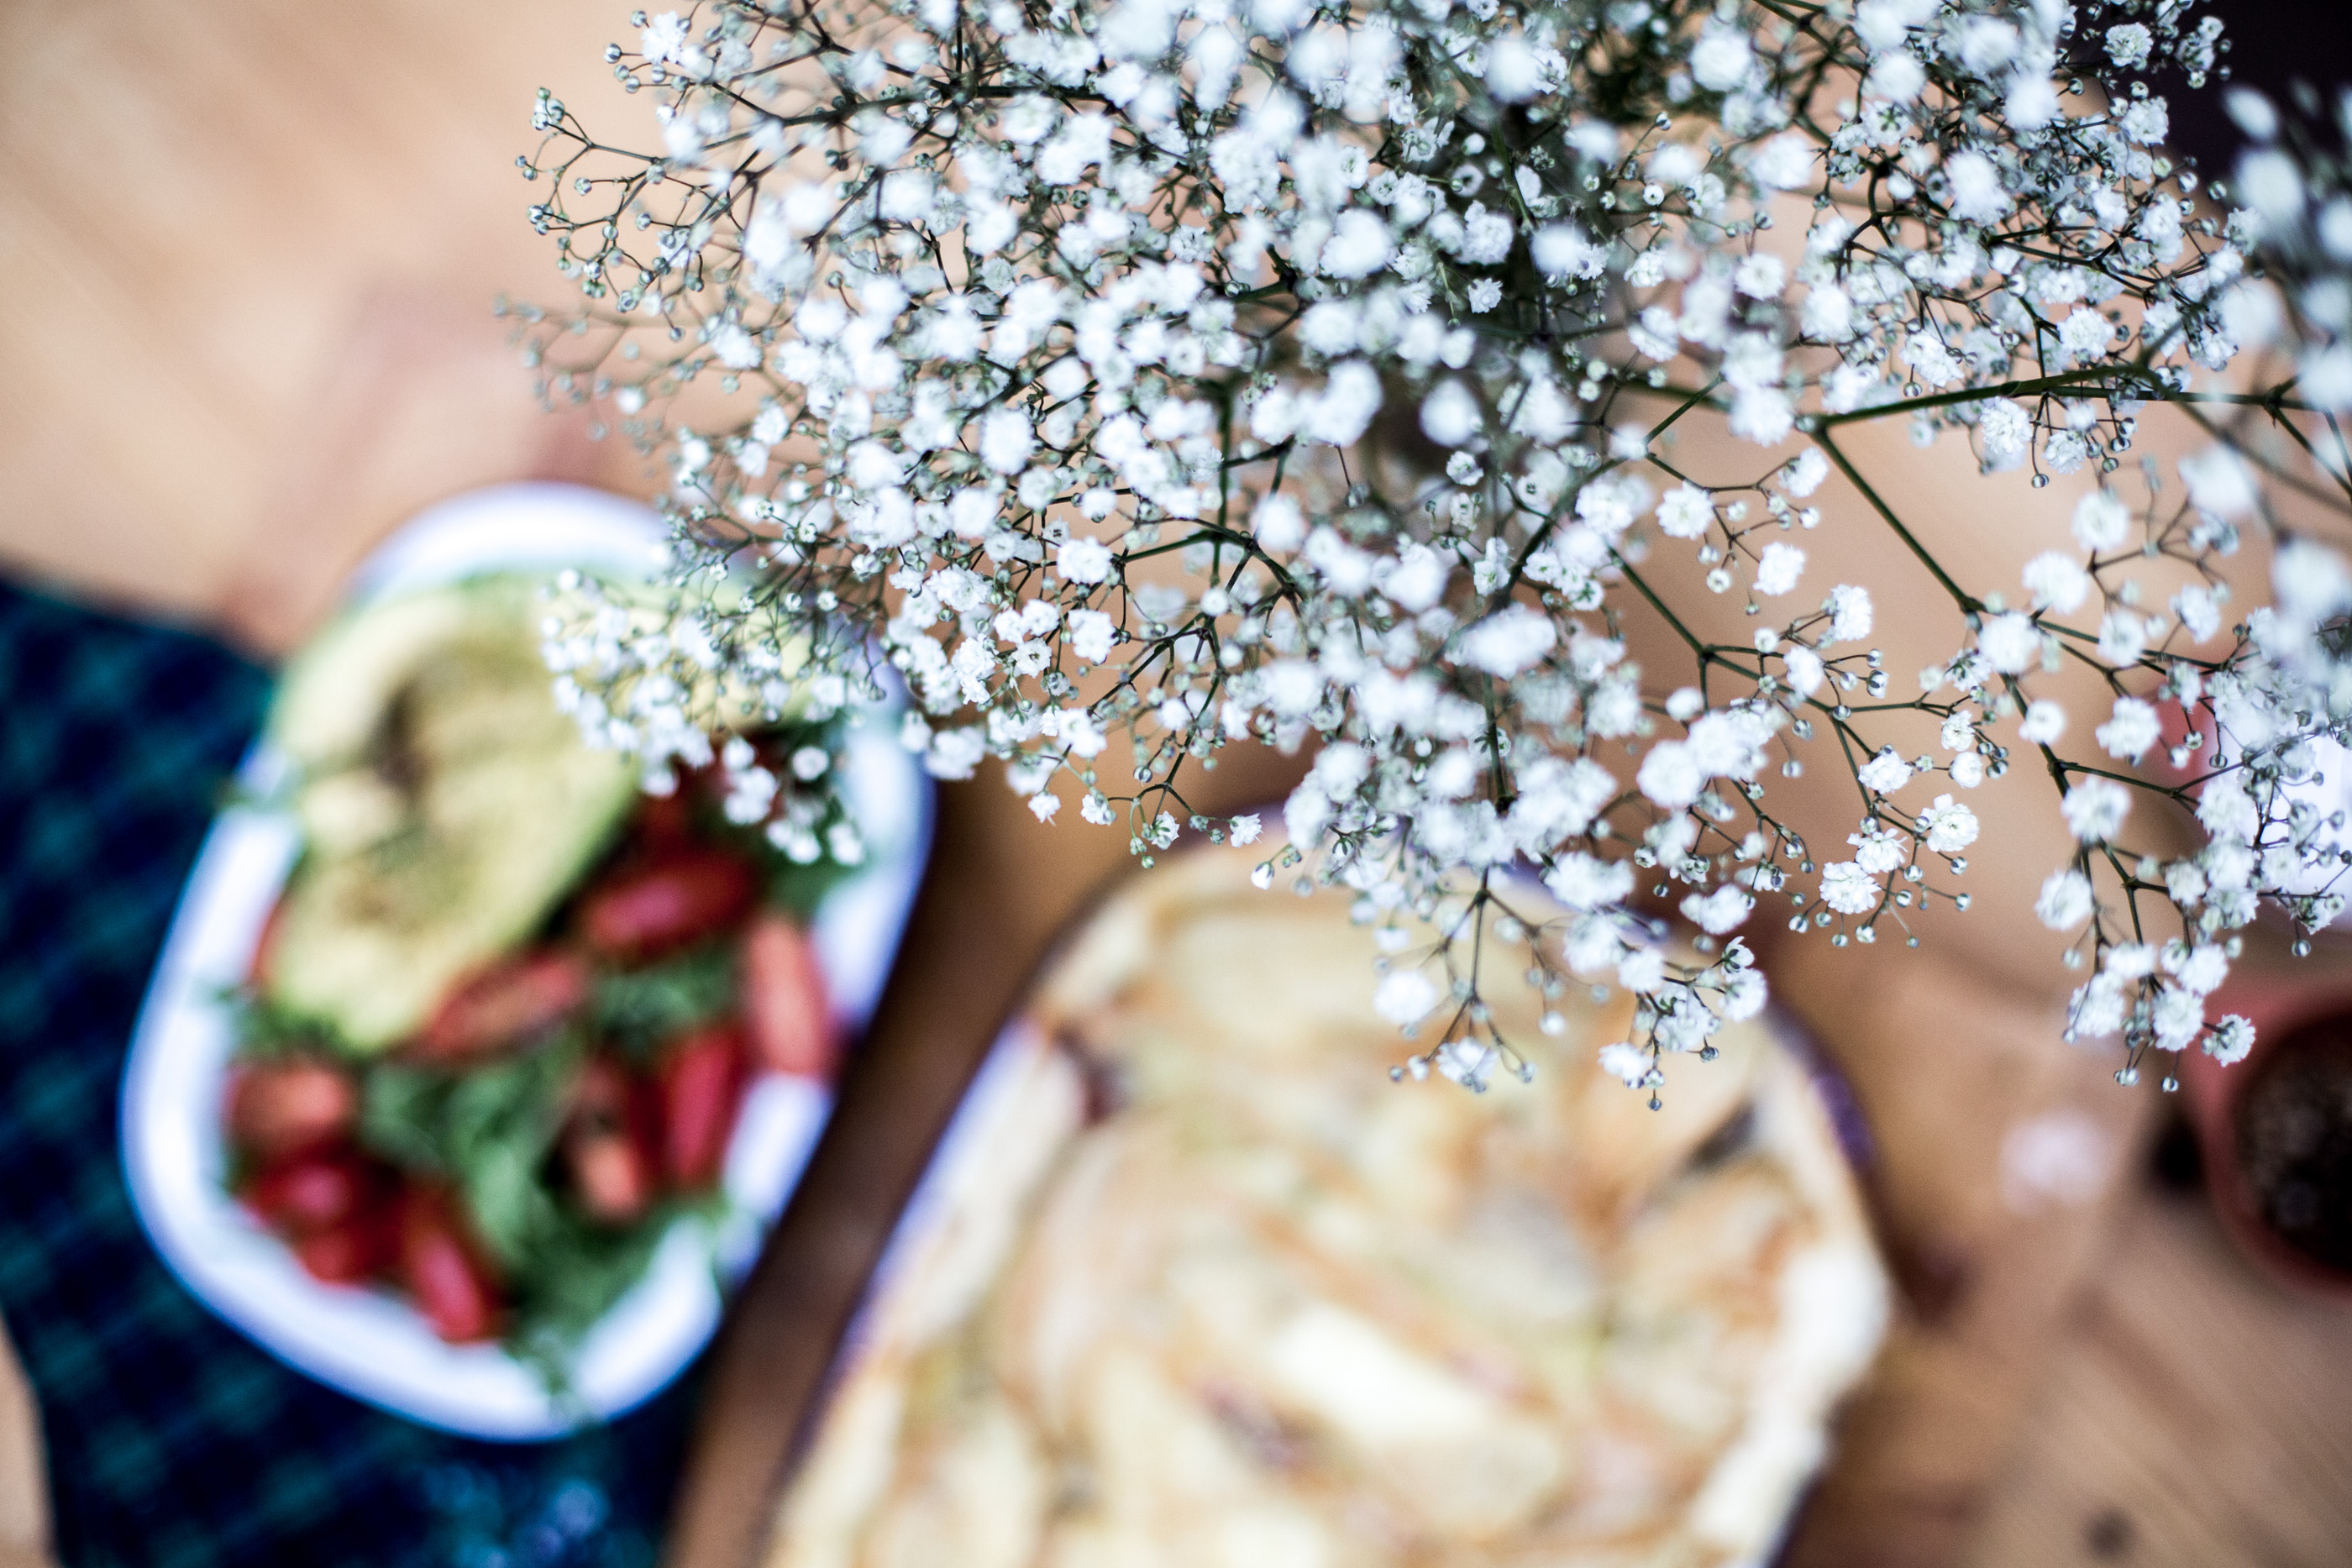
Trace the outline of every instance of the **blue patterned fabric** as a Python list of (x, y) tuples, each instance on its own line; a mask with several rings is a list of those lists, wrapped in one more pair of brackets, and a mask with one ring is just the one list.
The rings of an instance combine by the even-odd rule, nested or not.
[(403, 1421), (331, 1391), (279, 1364), (191, 1296), (160, 1260), (133, 1214), (117, 1145), (120, 1083), (131, 1030), (177, 898), (226, 780), (257, 726), (269, 675), (204, 638), (95, 614), (0, 583), (0, 1309), (42, 1408), (59, 1556), (71, 1568), (150, 1563), (167, 1568), (283, 1563), (477, 1568), (617, 1568), (653, 1562), (682, 1450), (690, 1391), (682, 1384), (621, 1421), (555, 1444), (507, 1447), (459, 1439)]

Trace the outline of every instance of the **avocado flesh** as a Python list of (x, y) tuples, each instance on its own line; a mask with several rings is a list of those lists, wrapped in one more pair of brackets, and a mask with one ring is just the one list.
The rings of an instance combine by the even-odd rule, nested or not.
[(273, 716), (272, 735), (300, 769), (294, 808), (305, 829), (305, 854), (289, 882), (266, 984), (277, 1005), (327, 1025), (353, 1051), (376, 1053), (417, 1032), (445, 994), (471, 970), (513, 948), (541, 925), (611, 841), (635, 795), (635, 771), (617, 753), (590, 749), (554, 704), (535, 628), (533, 582), (504, 578), (478, 580), (368, 608), (328, 636), (290, 672)]

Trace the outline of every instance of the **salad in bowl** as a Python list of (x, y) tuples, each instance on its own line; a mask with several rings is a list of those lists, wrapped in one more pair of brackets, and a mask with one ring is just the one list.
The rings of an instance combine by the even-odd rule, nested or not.
[[(632, 758), (590, 746), (555, 700), (540, 639), (552, 571), (541, 559), (511, 564), (489, 558), (390, 575), (288, 667), (239, 801), (225, 813), (192, 882), (143, 1018), (125, 1091), (125, 1149), (142, 1219), (191, 1288), (280, 1355), (363, 1398), (481, 1437), (541, 1437), (635, 1404), (682, 1367), (715, 1327), (720, 1276), (746, 1260), (822, 1125), (842, 1044), (872, 1004), (910, 897), (921, 851), (922, 784), (875, 712), (793, 702), (740, 716), (720, 756), (645, 784)], [(746, 777), (782, 785), (747, 802)]]

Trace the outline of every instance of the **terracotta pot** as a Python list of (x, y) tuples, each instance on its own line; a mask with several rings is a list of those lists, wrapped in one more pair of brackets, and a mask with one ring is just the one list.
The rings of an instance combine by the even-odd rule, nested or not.
[(2352, 974), (2332, 967), (2327, 973), (2310, 977), (2271, 975), (2256, 985), (2227, 988), (2216, 997), (2208, 1015), (2236, 1011), (2256, 1025), (2257, 1041), (2247, 1060), (2224, 1067), (2200, 1051), (2186, 1051), (2179, 1068), (2187, 1110), (2200, 1149), (2209, 1194), (2225, 1231), (2242, 1254), (2264, 1271), (2301, 1290), (2352, 1304), (2352, 1271), (2326, 1265), (2289, 1244), (2264, 1218), (2241, 1157), (2237, 1116), (2248, 1092), (2313, 1027), (2339, 1021), (2343, 1035), (2352, 1038)]

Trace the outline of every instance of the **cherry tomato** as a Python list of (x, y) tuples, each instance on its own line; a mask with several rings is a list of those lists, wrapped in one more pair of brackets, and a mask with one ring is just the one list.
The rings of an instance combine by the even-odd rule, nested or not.
[(329, 1284), (352, 1284), (382, 1275), (393, 1268), (400, 1255), (398, 1228), (391, 1212), (381, 1207), (358, 1216), (351, 1221), (299, 1239), (292, 1246), (299, 1262), (313, 1278)]
[(707, 1026), (688, 1032), (672, 1044), (661, 1065), (664, 1113), (664, 1168), (668, 1179), (683, 1189), (709, 1187), (719, 1175), (745, 1079), (745, 1044), (740, 1026), (730, 1023)]
[(346, 1135), (356, 1121), (360, 1103), (353, 1082), (338, 1069), (313, 1059), (289, 1059), (284, 1061), (248, 1064), (236, 1071), (230, 1086), (226, 1115), (233, 1141), (263, 1166), (275, 1165), (292, 1154), (334, 1143)]
[(835, 1065), (837, 1043), (821, 972), (806, 933), (782, 915), (769, 911), (755, 917), (745, 935), (740, 951), (741, 1005), (753, 1056), (765, 1069), (816, 1078), (829, 1077)]
[(356, 1155), (342, 1153), (300, 1155), (262, 1172), (247, 1188), (244, 1200), (257, 1216), (268, 1223), (299, 1236), (323, 1231), (352, 1221), (375, 1202), (382, 1185), (375, 1174)]
[(657, 1178), (658, 1142), (647, 1098), (616, 1062), (600, 1056), (588, 1061), (574, 1092), (573, 1111), (562, 1141), (563, 1155), (583, 1205), (593, 1218), (619, 1225), (636, 1218), (650, 1205)]
[(495, 1331), (499, 1302), (488, 1272), (466, 1240), (448, 1200), (437, 1192), (412, 1188), (400, 1216), (399, 1255), (401, 1272), (419, 1309), (441, 1339), (457, 1344), (488, 1339)]
[(757, 877), (750, 864), (725, 851), (688, 847), (670, 852), (614, 874), (584, 897), (580, 907), (580, 930), (588, 946), (598, 954), (624, 963), (643, 962), (731, 927), (748, 912), (758, 894)]
[(591, 983), (589, 969), (578, 957), (560, 952), (539, 952), (504, 959), (469, 977), (443, 999), (411, 1054), (419, 1061), (454, 1062), (483, 1057), (524, 1041), (563, 1021), (587, 997)]

